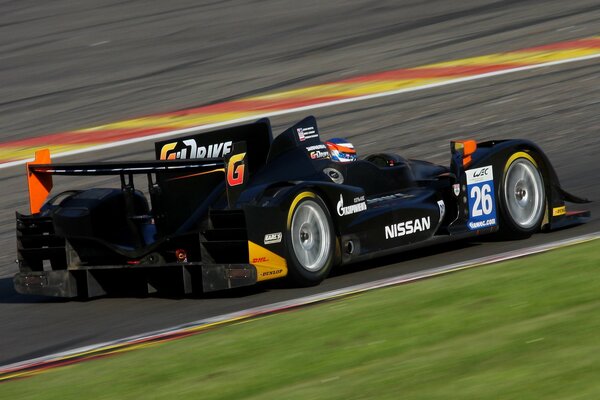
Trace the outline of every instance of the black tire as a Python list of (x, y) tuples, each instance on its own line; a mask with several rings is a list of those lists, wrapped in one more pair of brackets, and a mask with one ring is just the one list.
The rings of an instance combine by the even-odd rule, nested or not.
[(546, 202), (544, 177), (535, 160), (530, 154), (523, 152), (516, 152), (506, 161), (502, 179), (500, 192), (498, 196), (501, 207), (500, 208), (502, 218), (500, 235), (509, 238), (527, 238), (540, 229), (546, 210)]
[(309, 286), (318, 284), (327, 277), (333, 264), (336, 239), (331, 216), (326, 205), (319, 196), (312, 192), (300, 192), (292, 202), (288, 214), (288, 220), (286, 234), (286, 245), (288, 253), (288, 275), (293, 284), (300, 286)]

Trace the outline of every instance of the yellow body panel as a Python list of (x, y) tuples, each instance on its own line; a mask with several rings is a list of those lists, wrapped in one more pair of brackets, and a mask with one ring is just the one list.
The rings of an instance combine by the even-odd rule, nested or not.
[(251, 241), (248, 241), (249, 263), (254, 265), (257, 271), (257, 281), (263, 281), (286, 276), (288, 271), (286, 260), (282, 257)]

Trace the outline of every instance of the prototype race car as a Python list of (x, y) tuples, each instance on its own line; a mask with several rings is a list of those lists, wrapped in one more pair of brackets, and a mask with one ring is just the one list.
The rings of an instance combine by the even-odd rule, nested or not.
[[(590, 211), (566, 212), (565, 201), (577, 203), (587, 202), (562, 190), (552, 165), (538, 146), (526, 140), (502, 140), (477, 143), (471, 140), (451, 142), (451, 161), (448, 167), (386, 153), (372, 154), (352, 162), (334, 162), (326, 145), (321, 141), (314, 117), (307, 117), (273, 139), (269, 119), (154, 144), (157, 161), (62, 164), (51, 164), (48, 150), (38, 151), (34, 161), (27, 164), (31, 216), (17, 213), (18, 272), (14, 278), (15, 289), (21, 293), (68, 297), (94, 297), (117, 291), (149, 293), (157, 291), (186, 294), (201, 290), (207, 292), (252, 285), (262, 281), (287, 277), (296, 285), (314, 285), (326, 278), (332, 267), (441, 242), (462, 239), (500, 231), (509, 236), (525, 237), (541, 229), (550, 230), (584, 222), (590, 218)], [(120, 175), (121, 188), (96, 188), (63, 192), (49, 198), (53, 175)], [(134, 176), (144, 175), (148, 185), (146, 194), (134, 187)]]

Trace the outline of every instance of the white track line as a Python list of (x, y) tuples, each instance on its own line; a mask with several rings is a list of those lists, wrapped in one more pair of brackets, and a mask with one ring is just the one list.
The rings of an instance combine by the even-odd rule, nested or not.
[(389, 278), (356, 285), (340, 289), (294, 299), (212, 317), (164, 329), (102, 343), (91, 345), (4, 366), (0, 366), (0, 374), (19, 371), (32, 366), (52, 362), (82, 353), (120, 345), (126, 345), (134, 342), (147, 341), (182, 332), (205, 325), (238, 321), (260, 315), (272, 313), (286, 309), (295, 308), (350, 295), (411, 282), (449, 273), (522, 257), (593, 240), (600, 239), (600, 231), (589, 234), (498, 254), (442, 266)]
[[(136, 143), (164, 138), (172, 136), (208, 130), (246, 122), (250, 122), (262, 118), (282, 115), (339, 105), (385, 97), (411, 92), (435, 88), (454, 84), (530, 70), (546, 67), (582, 61), (600, 58), (600, 53), (590, 55), (531, 65), (504, 70), (475, 75), (414, 87), (395, 90), (355, 97), (325, 102), (312, 105), (265, 113), (255, 115), (216, 123), (174, 130), (152, 135), (108, 143), (96, 146), (53, 154), (52, 157), (56, 158), (86, 153)], [(32, 159), (18, 160), (0, 164), (0, 169), (24, 164)]]

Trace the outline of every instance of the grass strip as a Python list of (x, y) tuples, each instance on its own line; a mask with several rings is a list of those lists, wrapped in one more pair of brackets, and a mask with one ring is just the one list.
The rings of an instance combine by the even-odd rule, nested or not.
[(446, 399), (450, 398), (473, 399), (583, 399), (600, 398), (600, 241), (594, 241), (537, 255), (401, 286), (369, 292), (346, 299), (248, 321), (177, 341), (154, 346), (122, 355), (61, 368), (27, 379), (0, 384), (0, 398), (13, 399), (267, 399)]

